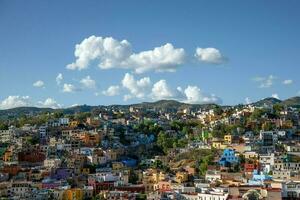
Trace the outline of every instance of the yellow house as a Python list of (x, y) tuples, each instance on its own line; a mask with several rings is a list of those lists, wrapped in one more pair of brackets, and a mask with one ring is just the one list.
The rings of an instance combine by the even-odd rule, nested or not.
[(212, 142), (212, 147), (218, 149), (224, 149), (228, 146), (224, 144), (224, 140), (220, 139), (218, 139), (214, 138)]
[(72, 120), (69, 124), (70, 127), (77, 127), (79, 124), (79, 122), (75, 120), (73, 122)]
[(228, 134), (224, 136), (224, 140), (227, 144), (231, 144), (232, 142), (232, 136)]
[(182, 183), (188, 181), (188, 173), (186, 172), (178, 172), (176, 173), (176, 177), (175, 181), (178, 183)]
[(84, 174), (88, 175), (90, 173), (90, 169), (88, 168), (81, 168), (81, 173)]
[(156, 170), (151, 169), (146, 172), (143, 172), (142, 182), (145, 187), (146, 193), (154, 191), (155, 185), (159, 182), (165, 180), (165, 174), (163, 172), (159, 172)]
[(83, 190), (79, 188), (70, 188), (72, 189), (68, 189), (64, 192), (63, 196), (63, 200), (83, 200)]
[(112, 169), (115, 170), (119, 170), (123, 168), (124, 166), (122, 162), (113, 162), (112, 165)]
[(3, 161), (6, 162), (10, 162), (12, 160), (13, 152), (10, 150), (6, 150), (3, 156)]
[(145, 188), (146, 193), (149, 192), (155, 191), (154, 190), (154, 184), (149, 177), (143, 177), (143, 184)]
[(152, 181), (156, 183), (160, 181), (166, 180), (165, 179), (165, 174), (162, 172), (158, 172), (160, 173), (153, 173), (152, 176)]
[(113, 150), (108, 150), (107, 154), (111, 161), (113, 161), (117, 160), (117, 152)]

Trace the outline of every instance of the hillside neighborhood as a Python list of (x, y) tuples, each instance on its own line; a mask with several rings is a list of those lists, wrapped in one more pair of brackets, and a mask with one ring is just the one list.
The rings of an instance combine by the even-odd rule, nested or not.
[(0, 199), (57, 199), (64, 200), (125, 199), (131, 200), (146, 199), (153, 200), (160, 199), (197, 200), (264, 199), (268, 200), (291, 199), (300, 199), (300, 97), (295, 97), (284, 101), (273, 98), (267, 98), (252, 104), (231, 106), (221, 106), (213, 104), (203, 105), (184, 104), (171, 100), (162, 100), (157, 102), (128, 105), (102, 106), (79, 106), (63, 109), (17, 108), (1, 111), (0, 132)]

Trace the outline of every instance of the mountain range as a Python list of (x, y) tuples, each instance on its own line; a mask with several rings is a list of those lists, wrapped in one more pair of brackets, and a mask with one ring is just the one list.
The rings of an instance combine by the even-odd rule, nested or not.
[[(126, 105), (113, 105), (105, 106), (101, 105), (97, 106), (82, 105), (66, 108), (53, 109), (51, 108), (26, 107), (20, 107), (3, 110), (0, 110), (0, 119), (4, 119), (13, 118), (23, 115), (33, 115), (46, 112), (62, 112), (65, 114), (72, 114), (82, 112), (90, 112), (96, 109), (114, 108), (123, 109), (127, 109), (131, 106), (142, 108), (149, 109), (163, 110), (174, 111), (182, 109), (187, 108), (194, 110), (202, 109), (207, 108), (213, 108), (217, 106), (216, 104), (189, 104), (180, 102), (173, 100), (161, 100), (154, 102), (144, 102), (136, 104)], [(295, 96), (297, 97), (292, 97), (285, 100), (281, 100), (271, 97), (270, 97), (251, 103), (251, 105), (258, 106), (271, 106), (275, 104), (280, 104), (286, 106), (300, 108), (300, 96)], [(224, 107), (229, 107), (227, 106), (221, 106)]]

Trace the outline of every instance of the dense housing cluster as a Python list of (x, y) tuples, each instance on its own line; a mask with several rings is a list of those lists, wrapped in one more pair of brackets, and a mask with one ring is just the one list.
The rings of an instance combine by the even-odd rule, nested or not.
[(300, 199), (300, 127), (299, 108), (276, 102), (270, 98), (253, 104), (233, 106), (201, 105), (184, 104), (173, 101), (163, 101), (125, 106), (97, 106), (83, 111), (79, 105), (73, 113), (69, 109), (32, 111), (16, 115), (6, 113), (7, 117), (1, 117), (0, 145), (0, 194), (3, 199), (61, 199), (65, 200), (78, 199), (161, 199), (202, 200), (251, 199)]

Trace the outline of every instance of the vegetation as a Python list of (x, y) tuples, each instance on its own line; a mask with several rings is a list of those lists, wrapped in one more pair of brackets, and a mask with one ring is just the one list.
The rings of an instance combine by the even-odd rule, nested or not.
[(162, 128), (154, 122), (150, 120), (144, 120), (143, 122), (139, 123), (139, 124), (134, 126), (134, 130), (137, 132), (140, 132), (148, 135), (151, 134), (158, 135), (158, 132), (159, 134), (161, 130), (162, 132)]

